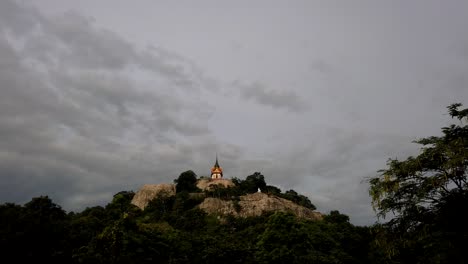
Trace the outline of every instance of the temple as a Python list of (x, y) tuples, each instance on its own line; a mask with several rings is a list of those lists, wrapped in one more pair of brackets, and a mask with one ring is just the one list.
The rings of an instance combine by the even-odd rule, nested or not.
[(221, 167), (219, 165), (217, 155), (216, 156), (216, 160), (215, 164), (211, 170), (211, 178), (214, 179), (222, 179), (223, 177), (223, 171)]

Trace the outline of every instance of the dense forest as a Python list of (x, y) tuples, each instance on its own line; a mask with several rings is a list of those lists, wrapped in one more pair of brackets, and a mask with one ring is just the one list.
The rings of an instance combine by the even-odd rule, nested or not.
[[(415, 143), (422, 145), (420, 155), (403, 160), (389, 159), (386, 168), (378, 172), (376, 177), (368, 179), (369, 189), (375, 211), (382, 221), (371, 226), (356, 226), (350, 223), (348, 216), (334, 210), (325, 214), (323, 220), (316, 221), (301, 219), (287, 213), (273, 212), (256, 217), (240, 217), (209, 215), (196, 207), (201, 202), (200, 195), (194, 196), (189, 193), (200, 192), (195, 185), (197, 177), (192, 171), (183, 172), (176, 181), (176, 196), (155, 198), (143, 211), (130, 203), (134, 195), (134, 191), (123, 191), (115, 194), (107, 205), (87, 208), (80, 212), (67, 212), (47, 196), (36, 197), (23, 205), (5, 203), (0, 205), (0, 246), (3, 260), (11, 259), (17, 262), (49, 261), (65, 263), (406, 263), (468, 263), (468, 257), (465, 252), (468, 242), (468, 191), (467, 178), (468, 156), (468, 109), (461, 109), (461, 103), (448, 106), (449, 115), (457, 122), (442, 129), (442, 135), (419, 139)], [(316, 208), (307, 197), (290, 190), (283, 193), (279, 188), (266, 184), (264, 176), (257, 172), (243, 179), (233, 179), (235, 187), (206, 191), (202, 197), (210, 196), (228, 199), (260, 190), (312, 209)]]

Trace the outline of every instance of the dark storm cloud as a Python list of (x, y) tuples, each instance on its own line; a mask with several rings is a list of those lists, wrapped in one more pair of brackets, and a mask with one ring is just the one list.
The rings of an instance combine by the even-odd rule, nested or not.
[[(0, 138), (0, 163), (1, 201), (25, 202), (33, 196), (44, 194), (50, 195), (68, 209), (94, 204), (108, 200), (112, 193), (125, 189), (132, 189), (154, 177), (166, 180), (175, 178), (180, 170), (180, 164), (194, 164), (193, 158), (183, 145), (174, 143), (181, 138), (197, 137), (201, 145), (211, 144), (205, 137), (211, 133), (206, 126), (210, 105), (199, 110), (198, 103), (177, 95), (186, 91), (187, 87), (192, 88), (191, 94), (201, 92), (204, 80), (201, 72), (181, 58), (162, 50), (154, 49), (138, 50), (113, 32), (99, 29), (88, 19), (76, 13), (69, 12), (59, 17), (50, 18), (43, 16), (36, 10), (10, 1), (1, 1), (0, 6)], [(128, 185), (129, 177), (133, 177), (132, 183)]]
[(290, 90), (273, 90), (269, 89), (264, 85), (262, 83), (256, 82), (249, 84), (243, 84), (238, 81), (233, 82), (233, 86), (239, 89), (240, 95), (243, 99), (251, 100), (259, 104), (272, 107), (278, 109), (285, 109), (294, 112), (302, 112), (306, 110), (306, 105), (296, 93)]

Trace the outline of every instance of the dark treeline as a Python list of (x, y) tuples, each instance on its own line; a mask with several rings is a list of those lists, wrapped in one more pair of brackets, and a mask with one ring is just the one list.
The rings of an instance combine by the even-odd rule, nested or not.
[(23, 206), (7, 203), (0, 206), (0, 246), (3, 258), (29, 263), (35, 261), (49, 261), (67, 263), (371, 263), (377, 261), (380, 256), (373, 254), (371, 247), (372, 236), (369, 227), (358, 227), (350, 224), (348, 216), (333, 211), (321, 221), (300, 220), (291, 214), (281, 213), (271, 213), (249, 218), (221, 217), (209, 215), (195, 207), (200, 201), (199, 197), (194, 198), (184, 191), (178, 192), (175, 196), (155, 198), (143, 211), (129, 203), (135, 193), (124, 191), (114, 195), (113, 200), (104, 207), (98, 206), (86, 209), (79, 213), (67, 213), (46, 196), (34, 198)]
[(123, 191), (114, 195), (112, 201), (105, 206), (87, 208), (81, 212), (67, 212), (46, 196), (36, 197), (24, 205), (8, 203), (0, 204), (0, 245), (2, 259), (28, 263), (41, 261), (67, 263), (468, 263), (467, 247), (468, 243), (468, 199), (467, 171), (468, 165), (468, 109), (460, 109), (461, 103), (448, 106), (450, 116), (459, 120), (455, 124), (442, 128), (442, 135), (420, 139), (414, 142), (422, 145), (420, 155), (405, 160), (389, 159), (386, 169), (381, 170), (376, 177), (368, 179), (370, 193), (375, 211), (379, 217), (391, 216), (385, 221), (369, 226), (356, 226), (350, 223), (349, 217), (337, 211), (332, 211), (324, 216), (323, 220), (315, 221), (300, 219), (291, 214), (275, 212), (249, 218), (209, 215), (196, 207), (206, 197), (236, 200), (239, 196), (258, 191), (279, 196), (312, 209), (316, 209), (308, 198), (292, 190), (283, 193), (280, 189), (266, 184), (264, 176), (257, 172), (243, 180), (234, 178), (235, 188), (219, 188), (197, 195), (192, 193), (202, 192), (195, 187), (197, 176), (191, 171), (183, 172), (176, 181), (176, 195), (169, 197), (160, 196), (149, 203), (145, 210), (141, 210), (130, 203), (134, 195), (133, 191)]

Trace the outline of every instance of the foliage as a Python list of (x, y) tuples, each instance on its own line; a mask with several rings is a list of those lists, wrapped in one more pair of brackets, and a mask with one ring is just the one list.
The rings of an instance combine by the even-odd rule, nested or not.
[(0, 210), (1, 228), (0, 232), (1, 236), (0, 248), (5, 252), (2, 257), (8, 260), (8, 256), (15, 257), (14, 259), (20, 262), (43, 261), (62, 261), (69, 253), (66, 231), (68, 227), (67, 222), (67, 216), (65, 212), (47, 196), (41, 196), (34, 198), (22, 207), (11, 204), (0, 205)]
[(154, 221), (165, 220), (165, 219), (172, 211), (173, 205), (174, 207), (175, 198), (174, 196), (160, 195), (148, 203), (144, 210), (145, 215), (149, 218), (150, 218)]
[(229, 190), (228, 189), (229, 194), (238, 196), (258, 192), (258, 190), (265, 191), (267, 186), (265, 181), (265, 177), (259, 172), (255, 172), (251, 175), (247, 176), (245, 180), (242, 180), (237, 178), (233, 178), (232, 181), (236, 187)]
[(266, 184), (264, 176), (259, 172), (255, 172), (251, 175), (247, 176), (245, 180), (241, 183), (242, 188), (248, 193), (254, 193), (258, 191), (259, 188), (262, 191), (264, 191), (266, 187)]
[[(0, 245), (4, 259), (12, 259), (28, 263), (43, 260), (49, 262), (72, 263), (274, 263), (368, 263), (368, 257), (366, 253), (369, 248), (369, 236), (363, 229), (350, 224), (348, 217), (337, 212), (325, 217), (324, 221), (307, 221), (299, 219), (291, 214), (269, 212), (257, 217), (239, 218), (231, 216), (222, 219), (214, 215), (209, 215), (196, 207), (204, 198), (206, 194), (189, 192), (193, 188), (192, 173), (188, 172), (182, 174), (176, 181), (182, 188), (173, 196), (160, 196), (150, 202), (143, 211), (130, 204), (135, 192), (125, 191), (116, 193), (107, 205), (89, 207), (80, 212), (67, 213), (45, 196), (34, 198), (23, 206), (7, 203), (0, 206)], [(261, 188), (263, 192), (278, 195), (285, 195), (299, 203), (301, 196), (292, 190), (282, 194), (279, 188), (266, 185), (263, 175), (255, 173), (244, 180), (237, 180), (235, 188), (216, 188), (210, 194), (220, 198), (233, 200), (234, 206), (239, 206), (239, 195)]]
[(257, 244), (258, 250), (256, 254), (257, 259), (262, 263), (309, 263), (313, 261), (313, 259), (308, 257), (313, 249), (311, 238), (308, 233), (305, 226), (302, 222), (296, 220), (294, 216), (289, 214), (278, 213), (271, 216), (265, 226), (265, 231), (260, 236), (260, 238)]
[(204, 194), (208, 197), (213, 197), (225, 200), (232, 200), (234, 203), (238, 196), (258, 192), (259, 188), (261, 192), (274, 195), (291, 201), (299, 205), (303, 206), (312, 210), (316, 210), (316, 207), (312, 203), (309, 198), (303, 195), (299, 194), (293, 190), (289, 190), (284, 193), (280, 192), (282, 191), (278, 187), (266, 184), (264, 174), (263, 176), (260, 172), (256, 172), (251, 175), (247, 176), (245, 180), (235, 178), (231, 179), (235, 186), (226, 188), (213, 185), (211, 190), (206, 190)]
[(275, 186), (269, 185), (268, 184), (265, 188), (265, 193), (277, 195), (281, 194), (281, 189)]
[(413, 142), (422, 145), (420, 154), (415, 157), (410, 156), (405, 160), (390, 159), (387, 163), (387, 169), (381, 170), (379, 176), (369, 179), (370, 187), (369, 192), (372, 198), (373, 205), (379, 217), (391, 216), (390, 220), (382, 226), (379, 236), (381, 245), (385, 245), (390, 255), (416, 263), (468, 263), (468, 257), (464, 254), (464, 250), (468, 244), (468, 217), (463, 212), (468, 211), (468, 190), (467, 179), (468, 157), (468, 109), (460, 109), (461, 104), (453, 104), (448, 107), (448, 111), (451, 117), (458, 119), (459, 123), (442, 128), (442, 135), (423, 138)]
[(296, 191), (292, 190), (288, 190), (290, 191), (286, 191), (283, 195), (282, 193), (276, 195), (278, 195), (278, 196), (291, 201), (299, 205), (303, 206), (312, 210), (316, 210), (316, 209), (315, 205), (312, 204), (309, 198), (303, 195), (299, 194)]
[(176, 183), (176, 191), (177, 193), (185, 191), (186, 192), (199, 192), (200, 190), (196, 185), (197, 180), (197, 176), (191, 169), (180, 174), (178, 178), (173, 182)]
[(116, 220), (120, 218), (122, 214), (123, 214), (129, 211), (133, 211), (137, 210), (136, 206), (132, 205), (131, 201), (135, 194), (133, 191), (121, 191), (114, 195), (112, 201), (105, 208), (108, 213), (112, 219)]

